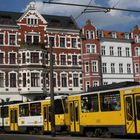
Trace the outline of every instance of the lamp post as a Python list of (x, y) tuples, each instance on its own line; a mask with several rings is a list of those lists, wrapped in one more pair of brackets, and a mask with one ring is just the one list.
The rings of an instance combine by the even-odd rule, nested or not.
[(51, 104), (51, 133), (52, 137), (55, 137), (56, 136), (55, 129), (55, 113), (54, 98), (54, 91), (53, 76), (53, 51), (52, 44), (52, 40), (49, 41), (50, 53), (50, 90)]

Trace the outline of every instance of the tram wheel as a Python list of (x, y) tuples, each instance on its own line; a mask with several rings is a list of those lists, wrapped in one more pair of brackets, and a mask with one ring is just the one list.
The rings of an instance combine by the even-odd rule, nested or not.
[(100, 128), (96, 128), (94, 133), (95, 137), (100, 137), (102, 134), (102, 129)]
[(92, 129), (88, 129), (85, 131), (85, 135), (88, 137), (93, 137), (94, 133)]

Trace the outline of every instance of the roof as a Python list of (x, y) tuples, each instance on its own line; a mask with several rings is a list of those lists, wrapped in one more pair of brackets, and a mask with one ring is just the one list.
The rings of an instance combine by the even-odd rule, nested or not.
[(109, 90), (123, 88), (127, 87), (138, 86), (139, 85), (140, 87), (140, 83), (139, 82), (125, 81), (127, 82), (113, 83), (108, 85), (104, 85), (95, 87), (91, 87), (88, 92), (101, 91)]
[[(48, 28), (54, 28), (69, 29), (73, 29), (77, 30), (78, 29), (79, 31), (79, 28), (76, 23), (72, 16), (65, 16), (49, 15), (42, 15), (44, 19), (48, 22)], [(17, 21), (24, 13), (17, 12), (1, 11), (0, 12), (0, 25), (17, 25), (16, 21), (17, 23)]]

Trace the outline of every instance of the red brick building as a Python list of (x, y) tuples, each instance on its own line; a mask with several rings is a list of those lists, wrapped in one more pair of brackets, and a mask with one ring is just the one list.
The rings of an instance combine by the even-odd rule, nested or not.
[(79, 29), (72, 17), (59, 16), (47, 15), (42, 15), (36, 10), (34, 2), (31, 2), (27, 9), (24, 13), (8, 12), (0, 12), (0, 92), (0, 96), (5, 100), (25, 100), (29, 99), (31, 100), (39, 96), (49, 95), (50, 69), (49, 50), (52, 45), (53, 49), (54, 73), (53, 83), (55, 93), (64, 94), (71, 94), (76, 93), (82, 91), (82, 72), (81, 53), (81, 49), (79, 33)]
[(97, 31), (96, 27), (92, 24), (90, 20), (88, 20), (85, 25), (82, 29), (82, 34), (81, 32), (82, 40), (82, 51), (83, 75), (83, 86), (85, 91), (89, 89), (88, 88), (92, 86), (96, 86), (101, 85), (101, 69), (100, 60), (101, 62), (100, 53), (100, 45), (99, 41), (97, 37)]
[(133, 39), (132, 48), (133, 60), (133, 64), (134, 78), (135, 81), (140, 81), (140, 28), (137, 26), (135, 26), (132, 31), (132, 35), (134, 40)]

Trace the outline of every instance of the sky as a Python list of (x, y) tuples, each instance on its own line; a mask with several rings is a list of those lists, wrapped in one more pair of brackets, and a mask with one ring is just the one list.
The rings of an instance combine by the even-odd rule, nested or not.
[[(90, 19), (95, 26), (99, 29), (128, 32), (131, 31), (135, 25), (136, 25), (140, 26), (140, 11), (139, 13), (133, 12), (128, 12), (112, 10), (109, 12), (105, 13), (104, 11), (102, 12), (83, 13), (81, 16), (81, 12), (83, 12), (85, 8), (83, 7), (67, 6), (63, 5), (45, 4), (42, 2), (48, 0), (35, 0), (36, 2), (36, 8), (40, 13), (45, 14), (54, 15), (73, 16), (80, 28), (81, 27), (85, 25), (86, 20)], [(53, 2), (70, 3), (85, 5), (91, 4), (89, 5), (91, 6), (102, 6), (109, 7), (122, 8), (127, 9), (140, 10), (140, 0), (52, 0)], [(30, 0), (0, 0), (0, 11), (7, 11), (24, 12)]]

